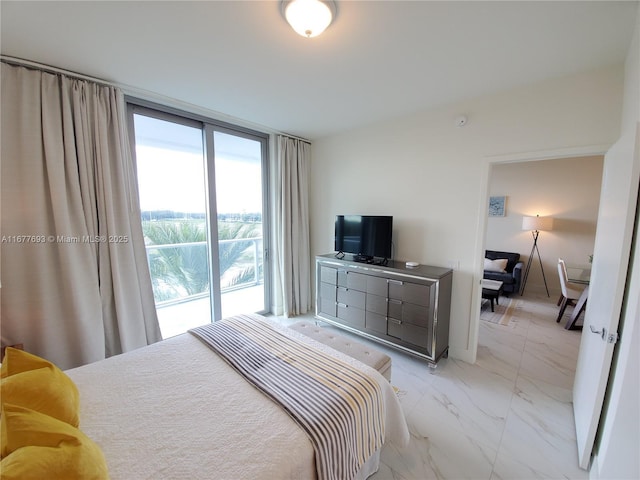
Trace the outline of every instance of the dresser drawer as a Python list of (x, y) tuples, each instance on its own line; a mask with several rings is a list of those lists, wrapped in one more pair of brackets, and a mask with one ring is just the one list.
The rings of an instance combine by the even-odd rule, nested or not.
[(387, 332), (387, 320), (385, 315), (382, 315), (368, 311), (366, 311), (365, 316), (365, 329), (375, 331), (379, 333), (386, 334)]
[(428, 307), (430, 304), (431, 287), (429, 285), (425, 285), (402, 281), (390, 280), (389, 283), (389, 298)]
[(339, 303), (337, 305), (337, 317), (343, 321), (347, 325), (358, 328), (365, 328), (365, 311), (361, 309)]
[(346, 288), (339, 287), (337, 290), (337, 302), (364, 310), (366, 303), (366, 294), (363, 292)]
[(335, 286), (337, 283), (337, 274), (338, 270), (335, 268), (324, 266), (320, 266), (320, 278), (321, 282), (327, 283), (331, 284)]
[(402, 329), (400, 338), (404, 341), (430, 350), (430, 338), (428, 329), (424, 327), (421, 327), (405, 323), (402, 324)]
[(388, 317), (387, 322), (387, 335), (400, 339), (402, 338), (402, 323), (399, 319)]
[(321, 283), (320, 288), (320, 296), (324, 301), (324, 299), (331, 300), (334, 302), (336, 301), (336, 293), (337, 289), (335, 284)]
[(319, 312), (335, 317), (337, 316), (337, 309), (335, 300), (332, 301), (327, 299), (322, 298), (318, 300)]
[(386, 316), (387, 312), (387, 301), (386, 297), (376, 296), (378, 295), (366, 294), (366, 311), (373, 312), (382, 315)]
[(320, 298), (318, 299), (319, 303), (319, 307), (320, 312), (328, 314), (335, 317), (336, 315), (336, 292), (337, 288), (333, 285), (325, 283), (321, 283), (319, 292)]
[(368, 275), (342, 270), (338, 270), (338, 274), (337, 276), (338, 282), (338, 286), (360, 291), (362, 292), (366, 292)]
[(373, 276), (368, 276), (367, 279), (366, 292), (369, 294), (375, 295), (383, 297), (387, 297), (388, 289), (388, 282), (386, 278), (377, 277)]
[(395, 319), (389, 318), (387, 322), (387, 333), (388, 335), (399, 339), (403, 341), (430, 350), (430, 340), (428, 328), (417, 326), (407, 323), (405, 323)]
[(403, 303), (402, 308), (402, 318), (403, 323), (409, 323), (418, 326), (427, 327), (431, 323), (429, 316), (430, 311), (427, 307), (416, 305), (409, 303)]

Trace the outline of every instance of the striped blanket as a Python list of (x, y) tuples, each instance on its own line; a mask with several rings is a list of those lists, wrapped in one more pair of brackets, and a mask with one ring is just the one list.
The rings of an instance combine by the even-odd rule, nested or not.
[(385, 419), (382, 389), (376, 381), (357, 369), (278, 331), (258, 315), (238, 315), (189, 331), (217, 353), (250, 382), (282, 406), (308, 435), (315, 450), (317, 475), (319, 480), (348, 480), (354, 478), (357, 472), (369, 457), (382, 446), (384, 439)]

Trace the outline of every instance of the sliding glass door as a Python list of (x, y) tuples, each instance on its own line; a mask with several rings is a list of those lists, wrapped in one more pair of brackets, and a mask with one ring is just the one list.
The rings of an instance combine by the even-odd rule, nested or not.
[(237, 313), (265, 312), (269, 286), (265, 284), (266, 228), (265, 201), (267, 137), (132, 105), (130, 111), (135, 150), (142, 221), (155, 300), (163, 338), (177, 335), (193, 327)]
[(215, 163), (215, 183), (217, 218), (217, 231), (220, 287), (221, 291), (221, 317), (249, 311), (264, 311), (265, 288), (264, 281), (264, 245), (265, 219), (262, 206), (263, 202), (262, 143), (257, 140), (222, 131), (213, 131), (213, 140)]

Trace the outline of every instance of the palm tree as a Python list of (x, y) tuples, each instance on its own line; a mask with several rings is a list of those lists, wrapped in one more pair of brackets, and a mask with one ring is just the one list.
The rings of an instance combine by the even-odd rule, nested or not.
[(147, 245), (156, 245), (161, 246), (172, 245), (176, 246), (156, 249), (149, 249), (149, 261), (154, 294), (156, 301), (163, 301), (206, 292), (209, 285), (209, 277), (206, 244), (206, 235), (203, 221), (181, 220), (142, 222)]
[[(158, 221), (143, 221), (143, 229), (147, 245), (156, 245), (163, 248), (149, 249), (149, 261), (154, 294), (156, 302), (175, 299), (207, 292), (209, 288), (208, 254), (206, 244), (206, 224), (202, 220), (174, 219)], [(228, 271), (226, 287), (249, 282), (255, 278), (255, 269), (252, 263), (252, 256), (249, 250), (253, 242), (237, 242), (221, 243), (219, 250), (219, 264), (221, 277)], [(219, 239), (256, 238), (258, 231), (257, 227), (251, 224), (219, 222)], [(260, 264), (260, 274), (262, 269)]]
[[(249, 251), (253, 244), (253, 240), (248, 240), (244, 242), (221, 242), (219, 245), (219, 264), (221, 278), (227, 272), (233, 269), (239, 269), (229, 279), (226, 286), (231, 286), (251, 282), (255, 277), (255, 269), (252, 262), (253, 254)], [(250, 239), (256, 238), (260, 233), (254, 224), (218, 222), (218, 236), (220, 241), (243, 239), (243, 238)]]

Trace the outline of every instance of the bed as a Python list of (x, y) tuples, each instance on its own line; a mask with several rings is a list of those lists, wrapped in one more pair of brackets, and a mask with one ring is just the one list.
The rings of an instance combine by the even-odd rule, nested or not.
[[(308, 434), (291, 415), (248, 381), (198, 337), (189, 332), (131, 352), (67, 371), (67, 375), (76, 383), (80, 393), (80, 429), (100, 446), (106, 459), (111, 479), (264, 479), (313, 479), (319, 477), (313, 443)], [(241, 316), (257, 322), (264, 322), (276, 332), (326, 356), (328, 361), (342, 362), (363, 372), (379, 386), (383, 402), (384, 440), (402, 447), (408, 443), (409, 435), (405, 420), (393, 388), (380, 373), (362, 363), (264, 317), (256, 316)], [(376, 449), (353, 478), (365, 478), (377, 470), (380, 450)]]

